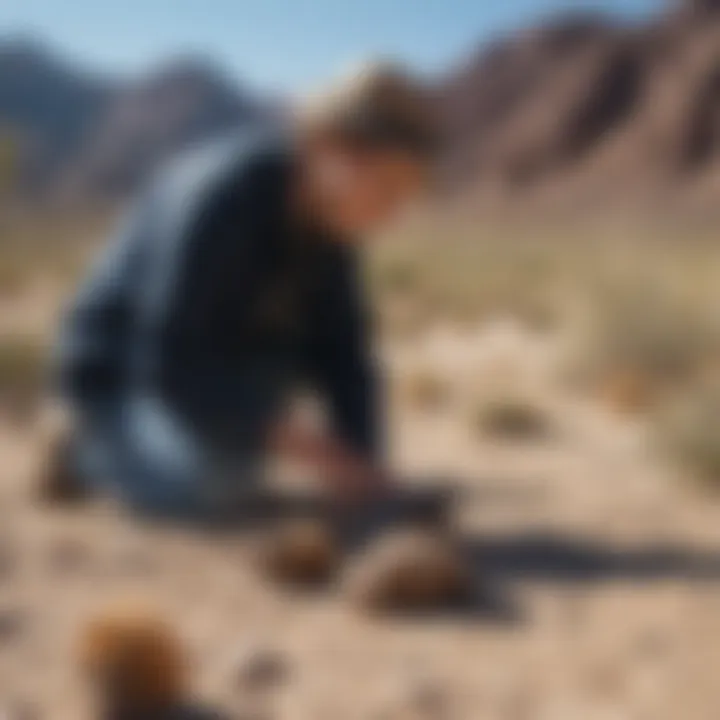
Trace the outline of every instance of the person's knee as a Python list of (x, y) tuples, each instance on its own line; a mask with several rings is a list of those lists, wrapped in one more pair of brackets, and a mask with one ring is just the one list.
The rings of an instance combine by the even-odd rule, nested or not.
[(123, 473), (127, 477), (123, 484), (131, 504), (139, 509), (161, 513), (190, 513), (201, 504), (207, 465), (205, 454), (199, 442), (159, 403), (149, 400), (136, 403), (124, 418), (122, 457)]

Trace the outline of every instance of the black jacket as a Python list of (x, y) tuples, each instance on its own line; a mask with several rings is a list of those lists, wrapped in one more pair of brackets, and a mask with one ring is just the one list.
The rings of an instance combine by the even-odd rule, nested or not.
[(155, 394), (209, 439), (221, 443), (258, 442), (292, 387), (305, 382), (326, 400), (337, 433), (359, 448), (374, 453), (379, 449), (378, 392), (353, 248), (296, 224), (289, 210), (289, 186), (294, 162), (292, 149), (286, 141), (250, 137), (220, 142), (193, 154), (166, 171), (151, 185), (80, 291), (64, 325), (59, 344), (57, 366), (61, 391), (81, 410), (119, 401), (129, 392)]

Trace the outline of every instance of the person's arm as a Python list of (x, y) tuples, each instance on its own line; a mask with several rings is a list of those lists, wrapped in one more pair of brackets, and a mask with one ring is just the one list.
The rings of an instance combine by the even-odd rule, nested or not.
[(314, 330), (308, 350), (308, 371), (309, 379), (328, 407), (332, 431), (331, 446), (327, 451), (331, 457), (346, 465), (360, 482), (384, 484), (385, 480), (382, 470), (384, 450), (384, 425), (382, 392), (375, 360), (372, 353), (368, 319), (362, 296), (356, 265), (353, 257), (343, 248), (332, 268), (326, 290), (320, 298), (314, 320)]
[(260, 280), (259, 256), (264, 240), (265, 223), (279, 210), (271, 205), (281, 197), (276, 185), (281, 182), (270, 163), (260, 161), (215, 180), (210, 186), (191, 192), (182, 216), (170, 223), (158, 240), (157, 255), (150, 260), (153, 267), (152, 277), (146, 279), (141, 305), (141, 332), (148, 341), (141, 344), (142, 355), (137, 362), (146, 364), (143, 374), (170, 410), (180, 413), (194, 428), (214, 441), (250, 440), (249, 436), (258, 429), (248, 416), (247, 428), (240, 426), (241, 410), (255, 399), (253, 381), (243, 363), (248, 351), (243, 331), (243, 319)]

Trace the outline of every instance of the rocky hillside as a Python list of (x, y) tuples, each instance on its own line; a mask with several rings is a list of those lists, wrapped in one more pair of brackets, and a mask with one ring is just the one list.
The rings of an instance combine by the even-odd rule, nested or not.
[(117, 89), (111, 82), (88, 76), (66, 66), (40, 46), (24, 40), (0, 43), (0, 125), (22, 149), (24, 185), (35, 187), (55, 181), (68, 165), (73, 163), (87, 137), (113, 99)]
[[(476, 205), (569, 205), (575, 207), (604, 207), (611, 203), (659, 202), (714, 207), (720, 188), (720, 0), (672, 0), (645, 22), (632, 24), (596, 14), (566, 15), (487, 44), (441, 77), (438, 88), (449, 144), (443, 171), (449, 196)], [(120, 195), (136, 186), (158, 162), (192, 141), (242, 124), (268, 111), (258, 100), (237, 87), (217, 68), (193, 58), (175, 60), (134, 82), (94, 77), (65, 65), (42, 48), (26, 42), (0, 42), (0, 130), (7, 125), (20, 139), (23, 151), (23, 185), (36, 193), (85, 198)]]
[(92, 76), (68, 66), (41, 46), (21, 40), (0, 43), (0, 127), (18, 143), (22, 159), (20, 181), (25, 193), (78, 198), (117, 196), (133, 188), (161, 160), (191, 142), (236, 127), (266, 112), (264, 106), (232, 83), (218, 68), (194, 58), (177, 59), (133, 82)]
[(511, 199), (535, 197), (547, 199), (650, 199), (663, 192), (666, 196), (711, 200), (720, 172), (720, 3), (715, 0), (692, 0), (673, 5), (646, 24), (629, 26), (591, 15), (567, 17), (493, 44), (447, 75), (440, 90), (451, 144), (446, 170), (450, 188), (476, 198)]

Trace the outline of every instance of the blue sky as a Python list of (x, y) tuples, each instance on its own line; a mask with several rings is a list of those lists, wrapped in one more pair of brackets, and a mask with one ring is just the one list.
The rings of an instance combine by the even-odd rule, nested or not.
[(507, 32), (564, 9), (601, 9), (635, 18), (663, 6), (663, 0), (123, 0), (119, 2), (103, 0), (0, 0), (0, 34), (38, 34), (77, 61), (88, 62), (102, 70), (136, 72), (167, 56), (186, 50), (210, 53), (239, 77), (255, 85), (280, 91), (307, 88), (337, 68), (373, 53), (393, 54), (430, 73), (443, 68), (497, 32)]

